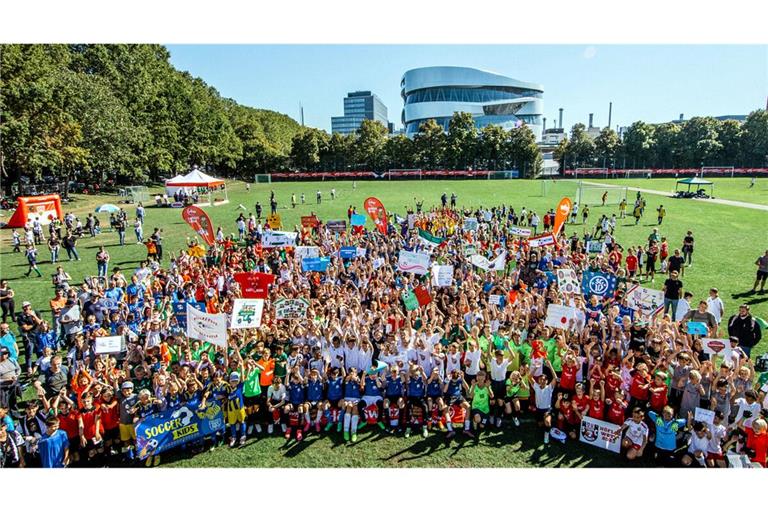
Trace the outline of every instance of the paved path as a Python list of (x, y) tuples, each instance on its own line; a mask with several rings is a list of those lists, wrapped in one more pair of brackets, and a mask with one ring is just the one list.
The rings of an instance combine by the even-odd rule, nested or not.
[[(740, 207), (759, 210), (768, 211), (768, 205), (764, 205), (739, 201), (715, 198), (704, 199), (702, 198), (691, 198), (697, 201), (720, 204), (730, 206)], [(638, 191), (644, 193), (663, 196), (672, 198), (673, 197), (669, 192), (628, 186), (627, 190)], [(622, 188), (622, 186), (603, 183), (584, 181), (584, 183), (614, 188)]]

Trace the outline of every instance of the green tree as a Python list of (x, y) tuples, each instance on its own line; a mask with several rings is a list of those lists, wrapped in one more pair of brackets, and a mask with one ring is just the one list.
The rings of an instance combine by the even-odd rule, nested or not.
[(541, 153), (536, 142), (536, 138), (534, 134), (526, 124), (507, 131), (507, 138), (506, 143), (508, 148), (507, 163), (513, 162), (513, 166), (517, 168), (520, 172), (522, 177), (530, 178), (534, 177), (540, 172), (542, 163)]
[(741, 152), (744, 165), (757, 167), (768, 166), (768, 112), (764, 109), (752, 111), (748, 116), (743, 126), (743, 133), (741, 139)]
[(326, 133), (320, 130), (312, 128), (306, 128), (293, 137), (290, 155), (294, 167), (303, 170), (313, 170), (320, 162), (320, 155), (322, 151), (327, 151), (327, 147), (329, 139)]
[(654, 127), (641, 121), (637, 121), (630, 126), (623, 135), (624, 156), (626, 157), (626, 164), (634, 168), (643, 167), (651, 163), (653, 153), (655, 144), (654, 135)]
[(607, 168), (613, 166), (613, 161), (618, 151), (620, 144), (620, 139), (614, 130), (609, 127), (606, 127), (601, 130), (599, 134), (594, 140), (595, 154), (601, 167)]
[(743, 134), (743, 128), (741, 122), (734, 120), (725, 120), (717, 123), (716, 127), (717, 135), (717, 139), (722, 147), (715, 157), (717, 165), (733, 166), (735, 167), (743, 164), (743, 156), (741, 150), (741, 141)]
[(355, 157), (355, 163), (372, 170), (380, 170), (384, 162), (384, 148), (387, 138), (387, 129), (381, 122), (365, 119), (362, 122), (357, 132), (357, 137), (353, 145), (353, 153)]
[(384, 148), (384, 152), (387, 165), (390, 168), (406, 169), (415, 167), (415, 146), (413, 141), (403, 134), (399, 134), (387, 139)]
[(480, 164), (483, 168), (491, 170), (498, 170), (504, 167), (506, 163), (510, 160), (509, 151), (509, 146), (507, 143), (507, 134), (504, 129), (497, 125), (486, 125), (481, 129), (479, 139), (477, 145), (477, 152), (480, 159)]
[(572, 128), (567, 148), (569, 168), (588, 167), (595, 167), (595, 144), (586, 131), (585, 125), (581, 123), (577, 123)]
[(464, 112), (455, 112), (449, 122), (448, 133), (446, 137), (446, 165), (451, 168), (456, 169), (464, 169), (473, 164), (478, 138), (477, 129), (471, 114)]
[(673, 168), (679, 165), (681, 154), (681, 139), (680, 141), (681, 125), (678, 123), (666, 123), (655, 126), (654, 135), (655, 144), (654, 149), (653, 161), (651, 165), (662, 168)]
[(697, 167), (715, 164), (717, 156), (723, 149), (722, 145), (718, 139), (717, 120), (711, 117), (695, 117), (684, 123), (680, 135), (683, 145), (683, 165), (690, 167)]
[(446, 136), (441, 126), (433, 119), (429, 119), (420, 125), (418, 131), (414, 136), (414, 142), (417, 164), (424, 169), (436, 169), (445, 165), (446, 147)]

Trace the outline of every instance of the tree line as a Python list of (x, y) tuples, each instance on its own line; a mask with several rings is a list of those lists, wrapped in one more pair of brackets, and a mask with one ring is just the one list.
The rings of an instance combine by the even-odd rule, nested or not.
[(587, 168), (697, 168), (705, 166), (768, 167), (768, 111), (761, 109), (751, 112), (743, 123), (735, 120), (720, 120), (710, 117), (695, 117), (686, 121), (673, 123), (653, 124), (637, 121), (627, 128), (620, 138), (612, 128), (603, 128), (594, 140), (588, 135), (585, 125), (580, 123), (573, 126), (569, 136), (558, 144), (554, 155), (564, 169)]

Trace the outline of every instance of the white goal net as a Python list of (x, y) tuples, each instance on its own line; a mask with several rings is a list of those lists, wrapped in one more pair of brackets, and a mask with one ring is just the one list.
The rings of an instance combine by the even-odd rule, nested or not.
[(269, 174), (258, 174), (254, 175), (254, 183), (271, 183), (271, 175)]
[(627, 187), (619, 186), (603, 185), (591, 183), (579, 182), (579, 186), (577, 192), (578, 203), (581, 205), (617, 205), (627, 198)]

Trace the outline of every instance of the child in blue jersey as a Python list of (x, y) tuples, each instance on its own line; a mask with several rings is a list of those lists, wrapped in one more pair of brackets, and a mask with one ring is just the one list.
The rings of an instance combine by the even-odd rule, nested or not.
[[(400, 428), (404, 421), (404, 417), (405, 401), (403, 397), (405, 393), (404, 386), (404, 378), (400, 373), (398, 365), (393, 365), (390, 370), (390, 374), (385, 377), (385, 393), (386, 397), (383, 403), (383, 409), (388, 432), (395, 422)], [(390, 405), (395, 405), (398, 411), (397, 418), (392, 418), (390, 412)], [(410, 433), (410, 427), (406, 431), (406, 438)]]
[[(382, 388), (384, 385), (378, 374), (378, 360), (373, 360), (370, 368), (364, 376), (363, 384), (364, 392), (362, 399), (362, 409), (374, 405), (376, 406), (376, 418), (371, 419), (378, 419), (382, 418), (382, 403), (383, 405)], [(378, 421), (377, 423), (382, 430), (386, 429), (384, 423)]]
[(319, 434), (321, 426), (321, 422), (326, 406), (324, 399), (324, 383), (317, 368), (311, 368), (308, 379), (306, 379), (307, 395), (307, 399), (305, 415), (305, 422), (310, 425), (311, 411), (315, 409), (316, 413), (314, 422), (315, 430)]
[[(405, 437), (411, 436), (411, 425), (414, 424), (414, 418), (421, 418), (420, 424), (415, 426), (421, 426), (421, 432), (422, 436), (427, 437), (427, 424), (425, 420), (427, 415), (427, 404), (424, 398), (426, 393), (427, 376), (421, 366), (411, 363), (410, 369), (406, 376), (405, 382), (407, 386), (408, 398), (406, 412), (408, 416), (408, 428), (405, 429)], [(422, 413), (418, 416), (413, 413), (417, 407)], [(440, 389), (439, 381), (436, 386), (439, 393)]]
[(359, 404), (361, 397), (361, 381), (356, 369), (352, 366), (345, 378), (344, 387), (344, 416), (343, 420), (344, 436), (344, 441), (349, 441), (351, 436), (352, 443), (357, 441), (357, 428), (359, 420)]
[[(435, 368), (427, 381), (426, 393), (427, 397), (427, 410), (430, 411), (436, 410), (438, 412), (437, 417), (430, 415), (430, 427), (434, 428), (443, 424), (442, 417), (446, 409), (445, 401), (443, 399), (443, 381), (438, 368)], [(426, 437), (426, 430), (423, 431), (424, 437)], [(421, 371), (423, 376), (423, 369)]]
[(301, 424), (304, 418), (306, 390), (304, 380), (301, 375), (298, 367), (292, 367), (288, 389), (288, 401), (283, 410), (285, 415), (288, 419), (288, 427), (285, 432), (285, 438), (289, 440), (293, 429), (296, 428), (296, 437), (297, 441), (301, 441), (303, 437), (303, 432), (310, 428), (306, 423), (302, 431)]
[[(227, 384), (224, 380), (221, 372), (216, 370), (211, 381), (207, 386), (203, 397), (204, 403), (209, 399), (213, 399), (219, 401), (223, 409), (226, 410), (226, 400), (229, 393), (229, 389)], [(213, 437), (214, 446), (221, 446), (224, 442), (224, 438), (226, 434), (226, 426), (224, 425), (221, 430), (216, 432)]]
[[(327, 388), (326, 400), (324, 408), (326, 416), (327, 422), (325, 430), (328, 431), (332, 428), (335, 422), (337, 425), (337, 431), (340, 432), (343, 426), (344, 402), (344, 369), (339, 367), (331, 367), (326, 380)], [(334, 422), (334, 410), (338, 411), (339, 416)]]
[(238, 440), (237, 437), (238, 430), (240, 431), (239, 442), (239, 446), (244, 446), (246, 439), (246, 421), (245, 403), (243, 393), (243, 386), (239, 372), (231, 372), (229, 379), (229, 392), (227, 398), (227, 423), (230, 427), (231, 435), (229, 445), (232, 449)]
[(470, 416), (469, 411), (470, 407), (462, 392), (469, 393), (469, 387), (464, 378), (463, 374), (460, 370), (454, 369), (444, 385), (443, 390), (446, 402), (445, 421), (448, 429), (447, 440), (455, 436), (451, 419), (448, 415), (448, 409), (454, 405), (459, 405), (465, 410), (464, 434), (470, 437), (474, 437), (470, 430)]

